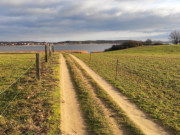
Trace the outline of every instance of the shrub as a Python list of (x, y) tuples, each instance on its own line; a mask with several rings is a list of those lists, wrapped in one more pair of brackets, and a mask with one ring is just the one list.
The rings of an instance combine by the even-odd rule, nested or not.
[(144, 45), (143, 42), (139, 41), (136, 41), (131, 40), (127, 41), (119, 45), (114, 45), (110, 48), (109, 49), (105, 49), (105, 51), (109, 51), (118, 50), (129, 48), (140, 46)]
[(159, 41), (156, 41), (152, 44), (155, 45), (164, 45), (163, 42)]

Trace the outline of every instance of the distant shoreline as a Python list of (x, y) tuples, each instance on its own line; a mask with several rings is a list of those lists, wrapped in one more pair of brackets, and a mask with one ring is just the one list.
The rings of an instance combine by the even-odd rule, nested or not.
[(4, 47), (11, 46), (45, 46), (43, 45), (0, 45), (0, 47)]
[[(105, 43), (101, 44), (54, 44), (54, 46), (59, 46), (72, 45), (114, 45), (109, 43), (108, 43)], [(0, 45), (0, 47), (14, 46), (46, 46), (44, 45)]]
[[(0, 54), (5, 54), (18, 53), (44, 53), (44, 51), (0, 51)], [(60, 51), (58, 50), (54, 52), (65, 53), (80, 53), (87, 54), (88, 52), (89, 51), (81, 50), (64, 50)]]

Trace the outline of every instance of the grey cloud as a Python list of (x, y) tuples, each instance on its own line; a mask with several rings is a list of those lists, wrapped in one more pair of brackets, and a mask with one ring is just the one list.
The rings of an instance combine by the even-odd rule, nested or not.
[[(171, 14), (164, 16), (159, 15), (159, 10), (149, 8), (141, 10), (138, 8), (133, 11), (128, 11), (127, 7), (128, 3), (123, 4), (126, 5), (122, 8), (114, 2), (118, 2), (120, 4), (125, 2), (121, 0), (109, 0), (109, 3), (100, 3), (103, 5), (96, 5), (96, 2), (92, 3), (88, 5), (89, 0), (85, 2), (80, 0), (75, 1), (71, 0), (60, 0), (62, 1), (53, 0), (53, 2), (49, 1), (45, 2), (45, 0), (39, 0), (33, 3), (32, 0), (28, 0), (28, 2), (23, 2), (22, 0), (16, 4), (9, 1), (4, 3), (0, 2), (0, 40), (6, 36), (4, 35), (9, 35), (10, 37), (17, 36), (18, 39), (22, 34), (26, 35), (34, 34), (38, 36), (45, 33), (51, 35), (55, 34), (60, 35), (63, 33), (68, 35), (69, 34), (78, 32), (79, 33), (97, 32), (120, 31), (139, 31), (144, 32), (148, 31), (157, 32), (169, 32), (172, 30), (177, 29), (178, 25), (180, 22), (180, 17), (179, 10)], [(137, 0), (133, 2), (139, 2), (143, 0)], [(130, 9), (135, 5), (131, 5)], [(131, 0), (126, 1), (128, 2), (132, 2)], [(156, 2), (154, 1), (149, 1), (150, 2)], [(158, 2), (162, 2), (161, 0)]]

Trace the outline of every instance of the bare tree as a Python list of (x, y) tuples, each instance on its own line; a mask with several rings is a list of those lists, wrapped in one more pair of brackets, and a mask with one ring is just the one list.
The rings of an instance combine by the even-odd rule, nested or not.
[(180, 32), (176, 31), (174, 31), (170, 33), (169, 38), (174, 44), (178, 44), (180, 41)]
[(152, 40), (151, 39), (147, 39), (145, 42), (145, 45), (152, 45)]

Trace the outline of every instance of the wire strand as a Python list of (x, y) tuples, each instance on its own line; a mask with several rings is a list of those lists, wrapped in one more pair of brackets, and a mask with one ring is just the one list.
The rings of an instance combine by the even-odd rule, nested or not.
[(14, 101), (21, 91), (19, 91), (10, 102), (5, 108), (1, 114), (1, 117), (10, 105), (12, 101)]
[(1, 90), (0, 95), (6, 91), (14, 84), (25, 74), (29, 71), (29, 69), (35, 64), (33, 64), (22, 74), (10, 85), (2, 91)]
[[(29, 71), (29, 69), (35, 64), (32, 64), (18, 79), (15, 80), (17, 81), (14, 82), (9, 86), (2, 92), (0, 94), (2, 94), (4, 92), (14, 84), (25, 74)], [(20, 91), (19, 91), (10, 102), (5, 108), (1, 114), (2, 116), (4, 113), (10, 105), (11, 102), (15, 100), (18, 95), (19, 95)]]
[[(33, 65), (36, 65), (34, 63), (22, 74), (10, 85), (5, 89), (2, 91), (1, 91), (0, 95), (9, 89), (13, 84), (17, 83), (17, 81), (21, 79), (22, 76), (26, 74)], [(14, 97), (5, 108), (5, 109), (2, 111), (1, 116), (5, 117), (3, 116), (6, 116), (7, 112), (5, 114), (5, 112), (11, 105), (11, 104), (17, 97), (20, 93), (21, 92), (20, 89), (18, 93), (17, 91), (17, 93)], [(10, 124), (12, 128), (12, 124), (10, 122)], [(6, 130), (3, 131), (3, 132), (4, 133)], [(31, 60), (31, 62), (32, 62), (32, 61)]]

